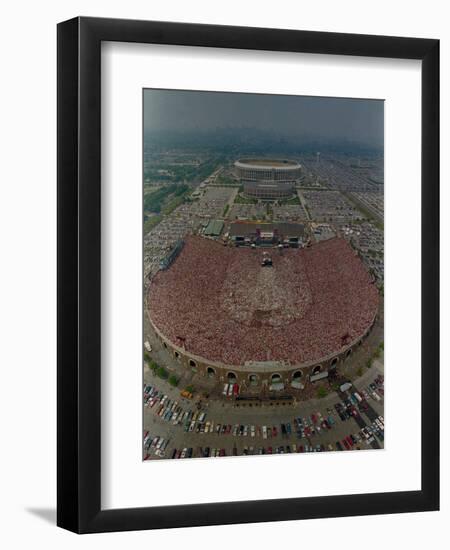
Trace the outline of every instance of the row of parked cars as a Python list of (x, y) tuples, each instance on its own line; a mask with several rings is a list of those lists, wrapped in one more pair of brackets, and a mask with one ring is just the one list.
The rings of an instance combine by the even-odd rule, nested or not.
[(352, 417), (356, 418), (360, 416), (360, 411), (367, 410), (367, 403), (363, 401), (359, 404), (355, 404), (351, 399), (352, 398), (348, 398), (343, 401), (336, 403), (334, 406), (336, 412), (341, 420), (345, 421)]
[[(319, 411), (308, 416), (294, 418), (294, 427), (298, 439), (311, 437), (330, 430), (334, 426), (336, 422), (331, 409), (327, 409), (325, 416)], [(289, 423), (286, 426), (287, 435), (290, 435), (291, 431), (291, 427)]]
[(294, 418), (293, 423), (289, 422), (283, 423), (279, 425), (265, 425), (261, 426), (257, 425), (241, 424), (227, 424), (215, 423), (211, 420), (202, 423), (202, 416), (199, 416), (197, 424), (193, 420), (187, 431), (195, 431), (199, 433), (223, 435), (231, 435), (234, 437), (252, 437), (267, 439), (275, 438), (280, 436), (288, 438), (296, 431), (298, 438), (308, 438), (324, 431), (331, 430), (332, 426), (336, 423), (331, 409), (327, 409), (327, 413), (324, 417), (319, 411), (308, 416)]
[(335, 404), (336, 411), (341, 420), (344, 421), (352, 417), (357, 418), (361, 412), (366, 412), (368, 409), (368, 400), (371, 399), (378, 401), (382, 399), (381, 395), (384, 395), (384, 389), (382, 386), (382, 381), (379, 386), (373, 383), (358, 392), (356, 391), (349, 393), (347, 398), (342, 401)]
[(206, 418), (206, 413), (200, 411), (184, 410), (182, 406), (175, 400), (171, 400), (167, 395), (160, 391), (156, 387), (149, 385), (144, 385), (144, 405), (154, 409), (155, 414), (167, 422), (172, 422), (173, 425), (183, 425), (185, 431), (193, 431), (196, 426), (196, 422), (204, 422)]
[[(334, 443), (322, 444), (312, 444), (309, 442), (305, 444), (296, 444), (282, 445), (263, 447), (265, 446), (244, 446), (241, 454), (246, 455), (284, 454), (295, 453), (336, 451), (342, 451), (360, 449), (364, 442), (368, 447), (373, 440), (375, 435), (382, 440), (384, 431), (384, 419), (380, 415), (372, 425), (364, 428), (355, 434), (350, 434), (341, 440)], [(195, 453), (192, 448), (187, 448), (180, 450), (174, 449), (172, 453), (172, 458), (191, 458), (192, 456), (201, 457), (218, 457), (227, 456), (227, 452), (225, 448), (221, 448), (199, 447)], [(238, 456), (238, 450), (235, 445), (230, 454), (234, 456)]]
[(383, 399), (384, 395), (384, 376), (380, 374), (375, 378), (373, 382), (363, 389), (361, 392), (366, 400), (372, 399), (379, 402)]
[(355, 434), (351, 434), (347, 436), (341, 441), (336, 441), (336, 448), (339, 450), (350, 450), (354, 448), (361, 448), (360, 446), (363, 442), (369, 447), (374, 440), (376, 436), (380, 441), (384, 441), (384, 418), (379, 415), (372, 424), (365, 427)]
[(171, 457), (173, 459), (177, 459), (192, 458), (193, 454), (193, 448), (189, 447), (190, 448), (185, 447), (187, 448), (179, 449), (173, 449)]
[(158, 436), (152, 436), (148, 431), (144, 431), (143, 445), (144, 449), (144, 460), (147, 460), (153, 454), (162, 458), (164, 458), (166, 449), (170, 441), (169, 437), (166, 439), (162, 437)]

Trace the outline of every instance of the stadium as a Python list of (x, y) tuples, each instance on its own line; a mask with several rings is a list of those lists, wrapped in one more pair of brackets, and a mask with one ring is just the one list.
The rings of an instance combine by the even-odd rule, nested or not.
[(270, 249), (265, 251), (244, 247), (226, 247), (216, 241), (197, 236), (189, 236), (168, 267), (159, 271), (152, 280), (148, 290), (147, 303), (149, 319), (155, 333), (162, 343), (185, 368), (221, 382), (238, 382), (242, 388), (281, 390), (287, 387), (302, 389), (307, 384), (326, 377), (344, 361), (368, 334), (377, 317), (379, 298), (378, 291), (371, 277), (357, 255), (344, 239), (335, 238), (304, 248)]
[(286, 160), (264, 159), (239, 159), (234, 165), (236, 174), (244, 188), (244, 194), (248, 197), (264, 200), (270, 200), (289, 199), (294, 193), (295, 189), (295, 185), (300, 177), (301, 167), (297, 162)]

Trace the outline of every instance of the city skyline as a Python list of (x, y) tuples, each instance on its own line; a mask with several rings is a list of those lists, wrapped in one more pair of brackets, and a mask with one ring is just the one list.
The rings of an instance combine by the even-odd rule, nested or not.
[(179, 133), (199, 132), (206, 133), (221, 130), (232, 133), (247, 132), (251, 130), (272, 135), (276, 138), (294, 138), (300, 141), (334, 141), (351, 142), (374, 148), (382, 148), (384, 143), (384, 101), (380, 99), (364, 99), (236, 93), (224, 92), (206, 92), (174, 90), (145, 89), (144, 94), (144, 133), (172, 132)]

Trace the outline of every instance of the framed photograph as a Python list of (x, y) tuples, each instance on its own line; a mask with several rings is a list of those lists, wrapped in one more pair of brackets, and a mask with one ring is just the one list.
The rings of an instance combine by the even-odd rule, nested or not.
[(78, 533), (147, 529), (439, 510), (439, 40), (80, 17), (58, 24), (58, 525)]

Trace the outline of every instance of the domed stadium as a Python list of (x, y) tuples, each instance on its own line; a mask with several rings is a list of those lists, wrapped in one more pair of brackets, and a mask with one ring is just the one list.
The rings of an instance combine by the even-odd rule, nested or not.
[(283, 159), (279, 160), (275, 159), (254, 159), (250, 158), (237, 160), (234, 165), (236, 174), (243, 186), (245, 195), (249, 197), (264, 200), (271, 200), (288, 199), (294, 194), (296, 181), (300, 178), (301, 166), (297, 162)]

